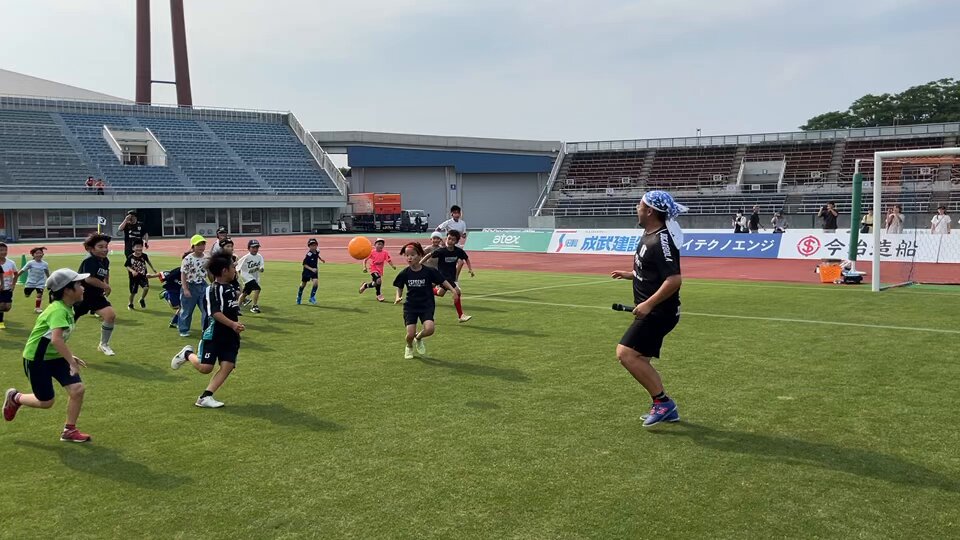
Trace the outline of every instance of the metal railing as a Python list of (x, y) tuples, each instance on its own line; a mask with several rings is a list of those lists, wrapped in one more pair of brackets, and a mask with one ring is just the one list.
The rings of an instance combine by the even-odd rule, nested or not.
[(533, 215), (537, 216), (541, 215), (543, 207), (548, 199), (555, 183), (564, 159), (566, 155), (564, 148), (564, 145), (561, 145), (544, 188), (538, 200), (535, 211)]
[(731, 135), (599, 141), (565, 143), (566, 153), (601, 151), (627, 151), (666, 148), (679, 148), (709, 146), (724, 146), (784, 142), (825, 141), (866, 138), (951, 135), (960, 134), (960, 122), (945, 123), (830, 130), (783, 132)]
[(347, 195), (346, 181), (343, 175), (339, 169), (332, 161), (327, 154), (319, 145), (310, 133), (302, 125), (293, 113), (286, 114), (287, 122), (298, 138), (306, 147), (317, 163), (329, 176), (343, 196)]

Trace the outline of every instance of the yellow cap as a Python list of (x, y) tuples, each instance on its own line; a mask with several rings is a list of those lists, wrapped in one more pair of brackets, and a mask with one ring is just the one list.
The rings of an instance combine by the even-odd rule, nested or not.
[(205, 243), (206, 242), (205, 238), (202, 235), (199, 234), (195, 235), (191, 238), (191, 246), (194, 246), (201, 243)]

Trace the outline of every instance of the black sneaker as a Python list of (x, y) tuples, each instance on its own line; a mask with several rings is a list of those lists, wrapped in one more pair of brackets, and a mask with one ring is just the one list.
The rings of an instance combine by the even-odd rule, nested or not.
[(140, 307), (145, 310), (146, 306), (145, 298), (141, 298), (139, 302)]
[(251, 313), (261, 313), (259, 306), (254, 305), (250, 310)]
[(128, 310), (134, 310), (134, 304), (131, 303), (127, 305)]

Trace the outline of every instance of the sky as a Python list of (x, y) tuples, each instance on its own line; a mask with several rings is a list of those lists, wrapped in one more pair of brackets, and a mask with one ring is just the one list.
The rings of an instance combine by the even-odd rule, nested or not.
[[(705, 135), (791, 131), (818, 113), (846, 109), (853, 100), (867, 93), (895, 92), (944, 77), (960, 78), (955, 51), (960, 50), (960, 2), (949, 0), (598, 0), (580, 2), (557, 0), (306, 0), (186, 0), (186, 25), (194, 101), (196, 105), (293, 111), (309, 130), (361, 130), (443, 135), (575, 141), (691, 136), (700, 128)], [(4, 0), (0, 27), (0, 68), (130, 99), (134, 97), (135, 0)], [(169, 2), (152, 0), (154, 79), (173, 80)], [(173, 87), (154, 86), (154, 102), (176, 102)]]

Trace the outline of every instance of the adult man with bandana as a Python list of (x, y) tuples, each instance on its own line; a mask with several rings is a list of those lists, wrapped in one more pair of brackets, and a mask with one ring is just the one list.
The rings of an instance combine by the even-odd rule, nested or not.
[(632, 279), (635, 306), (633, 313), (635, 320), (617, 345), (617, 359), (647, 391), (653, 399), (653, 404), (642, 425), (648, 427), (663, 422), (679, 422), (678, 406), (665, 392), (660, 375), (651, 364), (651, 359), (659, 357), (663, 339), (679, 322), (680, 303), (679, 292), (682, 283), (678, 245), (682, 244), (682, 231), (675, 218), (688, 209), (674, 201), (671, 195), (663, 191), (650, 191), (645, 194), (637, 208), (639, 224), (645, 231), (637, 247), (632, 271), (613, 271), (610, 276), (615, 279)]

